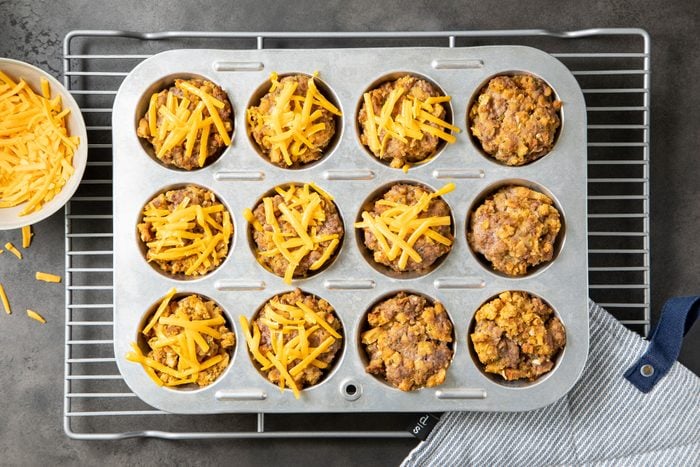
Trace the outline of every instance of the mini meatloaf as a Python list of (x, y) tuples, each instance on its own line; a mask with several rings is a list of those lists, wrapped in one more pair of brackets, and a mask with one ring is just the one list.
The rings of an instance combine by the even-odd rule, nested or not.
[(536, 160), (552, 150), (560, 123), (559, 111), (562, 103), (555, 97), (552, 89), (542, 80), (533, 76), (523, 74), (511, 76), (498, 76), (490, 80), (487, 86), (483, 88), (471, 108), (469, 114), (471, 133), (480, 143), (485, 152), (506, 165), (519, 166)]
[[(386, 82), (365, 94), (363, 103), (358, 116), (361, 132), (360, 139), (375, 157), (390, 164), (394, 168), (399, 168), (428, 159), (437, 152), (441, 139), (454, 143), (454, 137), (443, 130), (447, 129), (455, 131), (460, 131), (444, 120), (447, 114), (445, 107), (439, 102), (429, 103), (443, 95), (431, 83), (411, 75), (405, 75), (395, 80)], [(368, 118), (372, 116), (389, 121), (390, 125), (378, 125), (374, 118)], [(385, 104), (393, 102), (393, 107), (384, 109)], [(404, 107), (411, 110), (404, 113)], [(395, 131), (388, 131), (393, 127)]]
[(560, 214), (548, 196), (523, 186), (507, 186), (498, 190), (487, 198), (470, 216), (467, 240), (473, 251), (482, 255), (491, 263), (494, 269), (508, 275), (519, 276), (526, 274), (531, 267), (552, 260), (554, 253), (557, 236), (561, 228)]
[[(397, 255), (393, 258), (385, 250), (375, 234), (375, 229), (367, 226), (363, 229), (365, 246), (371, 251), (375, 262), (387, 266), (397, 273), (417, 272), (421, 274), (429, 272), (438, 259), (444, 256), (450, 251), (453, 238), (450, 221), (445, 225), (432, 226), (430, 229), (438, 234), (446, 240), (441, 242), (424, 234), (420, 235), (411, 246), (419, 256), (421, 262), (407, 255), (407, 261), (404, 267), (400, 264), (403, 251), (397, 250)], [(382, 214), (390, 210), (395, 209), (396, 205), (414, 206), (425, 196), (430, 196), (430, 192), (420, 186), (409, 184), (395, 184), (380, 199), (374, 202), (369, 213), (372, 218), (382, 218)], [(407, 220), (415, 223), (422, 219), (437, 217), (451, 219), (450, 209), (446, 202), (440, 197), (432, 197), (424, 210), (417, 213), (413, 218)], [(416, 230), (415, 228), (406, 231), (403, 240), (408, 241)], [(390, 248), (394, 245), (390, 238), (384, 239)], [(401, 232), (394, 232), (397, 236)]]
[[(303, 292), (299, 288), (294, 291), (278, 295), (267, 302), (254, 319), (253, 326), (257, 327), (260, 333), (259, 352), (262, 356), (274, 355), (276, 359), (284, 368), (286, 373), (292, 377), (297, 390), (317, 384), (330, 369), (342, 345), (342, 326), (332, 306), (325, 300)], [(278, 367), (274, 366), (261, 370), (271, 382), (290, 386)], [(310, 352), (323, 345), (326, 349), (313, 359), (305, 362), (301, 354), (306, 347)], [(303, 336), (298, 335), (300, 326), (305, 327)], [(295, 352), (300, 354), (292, 357)], [(303, 337), (306, 341), (302, 342)]]
[[(225, 91), (214, 83), (201, 79), (192, 79), (188, 80), (176, 79), (173, 86), (153, 95), (147, 111), (138, 124), (137, 135), (151, 143), (157, 158), (166, 165), (187, 170), (201, 167), (209, 160), (216, 159), (231, 142), (230, 138), (233, 128), (233, 118), (232, 107)], [(156, 121), (154, 126), (151, 121), (154, 116)], [(214, 113), (218, 116), (212, 119)], [(207, 144), (202, 144), (203, 139)]]
[[(340, 116), (340, 111), (327, 100), (310, 77), (301, 74), (286, 76), (279, 80), (273, 73), (271, 88), (261, 99), (259, 105), (248, 108), (247, 114), (250, 134), (265, 157), (274, 164), (286, 168), (296, 168), (320, 159), (336, 132), (336, 116)], [(304, 109), (304, 99), (309, 98), (308, 115)]]
[[(206, 322), (206, 332), (198, 331), (199, 338), (195, 340), (195, 351), (197, 363), (201, 368), (194, 372), (195, 377), (180, 378), (157, 369), (152, 370), (165, 385), (174, 385), (187, 384), (188, 379), (200, 387), (208, 386), (216, 380), (228, 366), (231, 353), (235, 344), (235, 335), (227, 325), (223, 312), (214, 301), (205, 300), (197, 294), (170, 301), (167, 305), (155, 324), (145, 335), (151, 349), (147, 356), (164, 366), (177, 371), (187, 372), (186, 368), (192, 367), (179, 360), (183, 357), (183, 350), (179, 344), (186, 341), (184, 327), (173, 324), (169, 321)], [(217, 362), (210, 366), (201, 369), (212, 362)], [(200, 344), (199, 339), (203, 340), (205, 345)], [(165, 345), (170, 340), (175, 342)], [(210, 324), (216, 321), (220, 324)], [(191, 359), (193, 355), (186, 355)]]
[(486, 372), (497, 374), (509, 381), (524, 379), (532, 381), (554, 368), (556, 357), (566, 344), (566, 332), (564, 326), (549, 306), (540, 299), (524, 292), (515, 292), (507, 291), (482, 306), (476, 313), (474, 332), (470, 335), (473, 347)]
[(145, 255), (148, 262), (155, 265), (166, 274), (192, 276), (202, 276), (217, 268), (227, 256), (233, 231), (230, 215), (223, 204), (219, 202), (211, 191), (194, 185), (188, 185), (182, 188), (167, 191), (156, 196), (143, 209), (141, 222), (137, 226), (139, 236), (146, 249)]
[(446, 311), (440, 302), (432, 303), (422, 295), (400, 293), (375, 305), (368, 314), (366, 320), (366, 329), (361, 336), (363, 346), (369, 361), (366, 370), (370, 373), (382, 377), (390, 384), (405, 392), (425, 387), (433, 387), (443, 383), (452, 359), (453, 325)]
[[(329, 265), (338, 251), (344, 235), (343, 223), (336, 206), (331, 197), (324, 192), (317, 191), (308, 184), (303, 186), (293, 184), (284, 188), (278, 187), (275, 195), (264, 198), (247, 217), (252, 221), (253, 239), (257, 248), (256, 255), (259, 262), (277, 275), (285, 278), (288, 283), (293, 279), (307, 277)], [(268, 217), (268, 206), (272, 215)], [(304, 216), (305, 211), (311, 215)]]

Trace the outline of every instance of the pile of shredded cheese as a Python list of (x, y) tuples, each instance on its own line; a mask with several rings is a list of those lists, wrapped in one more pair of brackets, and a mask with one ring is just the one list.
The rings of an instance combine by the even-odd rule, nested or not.
[[(172, 211), (162, 208), (155, 207), (152, 202), (146, 205), (143, 211), (142, 222), (149, 224), (156, 240), (146, 243), (148, 248), (147, 261), (183, 261), (191, 258), (192, 262), (184, 272), (185, 275), (195, 275), (201, 273), (200, 266), (204, 266), (204, 271), (209, 271), (211, 267), (216, 267), (225, 258), (225, 253), (220, 256), (220, 250), (226, 252), (233, 232), (233, 227), (229, 213), (220, 202), (206, 207), (199, 205), (189, 205), (191, 198), (185, 197), (181, 203)], [(223, 220), (221, 225), (212, 218), (213, 213), (222, 213)], [(224, 249), (217, 249), (219, 245), (224, 245)]]
[(407, 89), (401, 86), (396, 86), (389, 94), (383, 104), (379, 114), (375, 114), (370, 92), (363, 93), (364, 107), (367, 117), (365, 133), (369, 148), (373, 153), (381, 158), (386, 152), (386, 147), (389, 139), (394, 138), (408, 145), (410, 139), (421, 140), (426, 133), (433, 135), (449, 143), (455, 143), (456, 137), (444, 130), (450, 130), (457, 133), (461, 131), (458, 127), (452, 125), (434, 115), (436, 107), (442, 103), (451, 101), (451, 96), (443, 96), (429, 97), (424, 100), (420, 100), (414, 95), (406, 94)]
[(413, 247), (419, 238), (426, 237), (431, 240), (448, 246), (452, 244), (452, 240), (435, 231), (432, 227), (447, 226), (451, 225), (451, 216), (441, 216), (425, 217), (421, 215), (428, 209), (431, 200), (454, 190), (454, 183), (448, 183), (437, 191), (430, 193), (424, 193), (417, 203), (409, 205), (382, 199), (376, 201), (377, 205), (388, 206), (379, 216), (364, 210), (361, 215), (362, 221), (355, 223), (355, 228), (366, 228), (376, 237), (377, 241), (386, 257), (391, 261), (399, 257), (399, 270), (405, 270), (409, 257), (418, 263), (422, 262), (422, 257)]
[[(295, 398), (300, 399), (300, 388), (296, 380), (308, 366), (314, 366), (320, 369), (328, 369), (329, 363), (318, 359), (330, 349), (333, 344), (342, 337), (323, 317), (318, 311), (312, 309), (301, 301), (297, 301), (295, 305), (281, 303), (278, 295), (265, 304), (264, 308), (259, 313), (258, 318), (269, 330), (271, 351), (267, 351), (263, 354), (260, 347), (261, 333), (257, 323), (249, 323), (245, 316), (238, 317), (249, 349), (261, 372), (266, 372), (274, 368), (278, 370), (280, 375), (278, 383), (281, 391), (286, 387), (293, 391)], [(312, 335), (324, 329), (328, 335), (317, 347), (312, 347), (309, 340)]]
[(80, 142), (78, 136), (69, 136), (65, 120), (71, 109), (63, 109), (60, 94), (52, 99), (48, 80), (41, 79), (41, 95), (37, 95), (22, 78), (17, 84), (9, 77), (0, 71), (0, 209), (27, 203), (20, 213), (20, 217), (39, 210), (43, 205), (53, 199), (60, 191), (74, 172), (73, 158)]
[(312, 136), (326, 129), (325, 123), (316, 121), (324, 115), (322, 108), (337, 116), (343, 115), (339, 109), (326, 99), (317, 87), (312, 76), (308, 81), (308, 87), (305, 96), (294, 94), (299, 84), (290, 80), (283, 83), (279, 81), (277, 73), (272, 72), (270, 78), (271, 86), (268, 94), (275, 97), (270, 113), (261, 113), (258, 107), (248, 108), (247, 115), (250, 130), (266, 127), (272, 129), (271, 133), (263, 138), (263, 147), (269, 150), (269, 158), (274, 164), (283, 161), (287, 166), (291, 166), (309, 152), (316, 152), (323, 148), (317, 147), (312, 140)]
[[(342, 234), (332, 234), (322, 235), (316, 234), (326, 220), (325, 203), (333, 203), (333, 198), (312, 182), (301, 186), (292, 184), (285, 190), (281, 186), (274, 189), (284, 199), (275, 209), (273, 199), (270, 195), (262, 200), (265, 216), (265, 223), (271, 226), (272, 230), (265, 230), (249, 209), (244, 210), (244, 216), (256, 231), (261, 233), (273, 244), (275, 248), (257, 252), (258, 259), (264, 266), (266, 257), (281, 255), (288, 263), (284, 276), (284, 282), (290, 285), (295, 272), (301, 260), (312, 251), (323, 249), (323, 254), (309, 268), (312, 272), (320, 269), (330, 259), (340, 242)], [(280, 211), (280, 218), (290, 227), (286, 229), (281, 228), (275, 211)]]
[[(177, 357), (172, 366), (166, 365), (144, 354), (136, 343), (131, 343), (132, 351), (126, 355), (127, 360), (141, 364), (148, 375), (159, 386), (179, 386), (198, 382), (200, 373), (224, 361), (228, 363), (228, 351), (221, 346), (218, 353), (200, 362), (200, 353), (205, 354), (210, 351), (210, 345), (202, 335), (210, 336), (215, 339), (221, 339), (222, 334), (218, 329), (225, 324), (225, 317), (220, 313), (209, 319), (193, 319), (179, 307), (175, 307), (172, 314), (169, 305), (176, 292), (174, 287), (166, 295), (141, 333), (149, 339), (148, 344), (153, 350), (164, 348), (170, 349)], [(164, 378), (167, 382), (159, 377), (158, 372), (171, 378)]]
[[(156, 157), (162, 159), (166, 153), (185, 142), (185, 155), (188, 159), (192, 156), (195, 143), (199, 137), (200, 142), (197, 162), (199, 166), (203, 166), (208, 156), (208, 142), (213, 127), (218, 133), (226, 146), (231, 146), (231, 139), (218, 111), (225, 108), (225, 103), (185, 80), (175, 80), (175, 87), (183, 91), (183, 97), (178, 96), (171, 91), (167, 91), (165, 104), (158, 106), (158, 98), (161, 93), (154, 93), (151, 97), (148, 110), (148, 130), (153, 140), (153, 144), (156, 149)], [(200, 99), (191, 111), (192, 102), (186, 95), (195, 96)], [(205, 108), (209, 115), (204, 117)], [(161, 117), (160, 124), (157, 117)]]

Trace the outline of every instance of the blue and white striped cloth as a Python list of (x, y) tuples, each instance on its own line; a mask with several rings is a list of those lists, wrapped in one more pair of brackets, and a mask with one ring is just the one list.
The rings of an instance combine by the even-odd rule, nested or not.
[(529, 412), (454, 412), (446, 413), (425, 442), (417, 446), (403, 462), (403, 466), (502, 465), (570, 465), (574, 464), (667, 466), (672, 465), (700, 465), (700, 378), (677, 362), (649, 394), (642, 393), (622, 376), (647, 348), (648, 342), (628, 330), (606, 311), (590, 301), (590, 351), (587, 365), (580, 380), (567, 396), (547, 407)]

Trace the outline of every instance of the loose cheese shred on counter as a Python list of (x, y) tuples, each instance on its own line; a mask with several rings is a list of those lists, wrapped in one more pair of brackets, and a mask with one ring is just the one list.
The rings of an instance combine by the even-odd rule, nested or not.
[(22, 259), (22, 255), (20, 251), (18, 251), (16, 247), (10, 242), (9, 242), (5, 244), (5, 248), (17, 257), (17, 258), (21, 260)]
[(60, 276), (48, 273), (40, 272), (36, 272), (35, 277), (36, 280), (42, 281), (46, 282), (57, 283), (61, 282), (61, 278)]
[(32, 238), (34, 234), (32, 233), (31, 226), (27, 225), (29, 226), (26, 226), (22, 227), (21, 232), (22, 230), (22, 248), (26, 249), (27, 247), (28, 249), (31, 244)]
[(46, 320), (43, 316), (36, 312), (30, 309), (27, 309), (26, 312), (28, 316), (29, 317), (45, 325), (46, 321)]
[(8, 315), (12, 313), (8, 298), (2, 285), (1, 283), (0, 286), (0, 299), (2, 302), (5, 311)]
[(60, 95), (51, 99), (49, 84), (44, 78), (41, 82), (42, 95), (36, 94), (22, 78), (17, 84), (4, 73), (0, 72), (0, 208), (12, 207), (27, 203), (18, 215), (23, 216), (39, 210), (46, 203), (53, 199), (61, 190), (74, 172), (73, 158), (80, 142), (78, 137), (69, 135), (65, 120), (71, 109), (63, 109)]
[(324, 123), (316, 123), (323, 114), (319, 107), (324, 109), (337, 116), (342, 116), (341, 111), (325, 98), (317, 87), (313, 77), (308, 80), (307, 92), (303, 97), (293, 95), (298, 86), (298, 82), (290, 81), (280, 82), (277, 73), (272, 72), (270, 78), (271, 84), (270, 93), (281, 87), (281, 91), (275, 98), (272, 112), (265, 114), (260, 113), (257, 107), (248, 108), (247, 115), (250, 128), (260, 129), (265, 126), (273, 128), (273, 133), (269, 138), (271, 143), (270, 158), (273, 162), (283, 160), (287, 166), (291, 166), (309, 151), (314, 151), (318, 149), (310, 139), (313, 135), (326, 129)]
[(285, 283), (291, 284), (296, 268), (303, 257), (313, 251), (321, 250), (321, 256), (308, 268), (313, 271), (320, 269), (332, 256), (340, 242), (339, 234), (317, 235), (316, 230), (326, 221), (326, 215), (324, 209), (324, 203), (331, 203), (332, 199), (329, 195), (314, 184), (304, 184), (303, 186), (293, 185), (286, 190), (278, 187), (275, 191), (284, 198), (277, 207), (281, 213), (281, 218), (291, 226), (292, 232), (283, 232), (275, 216), (272, 196), (263, 198), (266, 222), (272, 227), (271, 231), (264, 230), (250, 210), (244, 210), (244, 216), (257, 232), (262, 232), (274, 244), (274, 248), (270, 250), (257, 252), (259, 257), (278, 254), (282, 255), (289, 263), (285, 272), (284, 279)]
[[(261, 333), (256, 322), (249, 323), (245, 316), (240, 315), (239, 320), (250, 352), (263, 371), (270, 370), (273, 366), (280, 372), (280, 389), (286, 387), (292, 390), (296, 399), (300, 399), (300, 389), (294, 378), (299, 375), (309, 366), (315, 366), (319, 368), (326, 368), (329, 364), (317, 359), (325, 352), (338, 340), (343, 338), (333, 327), (316, 312), (300, 301), (293, 305), (281, 304), (278, 297), (274, 297), (271, 301), (267, 302), (258, 316), (268, 327), (270, 332), (269, 341), (273, 350), (264, 354), (260, 350)], [(313, 347), (310, 342), (313, 334), (321, 329), (325, 329), (330, 335), (317, 347)], [(284, 337), (292, 333), (296, 335), (284, 344)]]
[[(449, 143), (453, 143), (457, 140), (454, 135), (445, 131), (446, 130), (456, 133), (461, 132), (459, 128), (434, 115), (434, 105), (451, 101), (450, 96), (430, 97), (424, 100), (420, 100), (412, 95), (404, 95), (406, 89), (399, 87), (392, 90), (387, 97), (378, 115), (374, 111), (370, 92), (363, 94), (364, 106), (367, 116), (367, 125), (366, 130), (368, 145), (371, 151), (381, 157), (385, 155), (389, 138), (394, 138), (404, 143), (408, 143), (408, 139), (421, 140), (426, 133), (433, 135)], [(407, 171), (408, 167), (404, 165), (403, 170)]]
[[(231, 146), (231, 139), (219, 114), (219, 110), (225, 107), (224, 103), (205, 91), (183, 80), (176, 80), (175, 87), (201, 100), (190, 110), (191, 101), (185, 96), (179, 96), (168, 90), (165, 104), (158, 107), (158, 94), (152, 95), (149, 103), (148, 114), (148, 131), (158, 142), (155, 146), (160, 145), (156, 155), (161, 160), (168, 151), (185, 142), (185, 156), (190, 159), (194, 150), (194, 145), (199, 136), (200, 143), (197, 161), (200, 167), (204, 166), (208, 153), (208, 144), (213, 126), (226, 146)], [(210, 116), (205, 117), (203, 112), (206, 109)], [(158, 115), (162, 118), (157, 127)]]
[(432, 240), (449, 246), (453, 242), (431, 228), (434, 227), (451, 225), (451, 216), (421, 216), (428, 208), (431, 200), (450, 192), (456, 189), (454, 183), (448, 183), (437, 191), (430, 193), (424, 193), (417, 203), (410, 205), (402, 204), (381, 199), (376, 202), (389, 207), (379, 215), (364, 211), (361, 216), (363, 220), (354, 224), (355, 228), (368, 228), (376, 238), (379, 246), (390, 261), (399, 257), (398, 267), (402, 270), (406, 268), (409, 257), (418, 263), (422, 262), (421, 256), (413, 247), (418, 239), (424, 236)]

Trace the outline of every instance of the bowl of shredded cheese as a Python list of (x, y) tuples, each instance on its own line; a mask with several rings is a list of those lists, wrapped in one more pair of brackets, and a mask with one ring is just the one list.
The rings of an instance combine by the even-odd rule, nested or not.
[(68, 91), (51, 75), (36, 67), (13, 59), (0, 58), (0, 230), (14, 229), (39, 222), (62, 208), (79, 186), (87, 161), (87, 140), (86, 127), (78, 105)]

